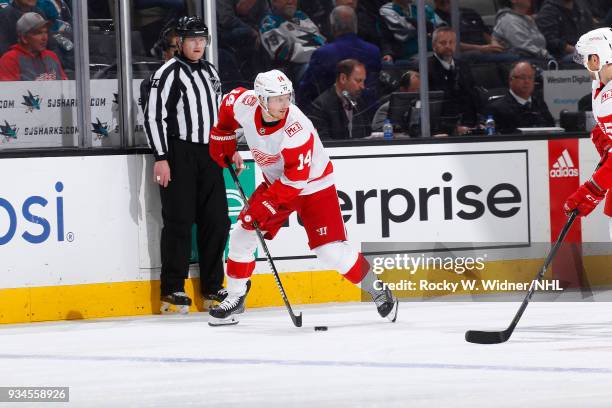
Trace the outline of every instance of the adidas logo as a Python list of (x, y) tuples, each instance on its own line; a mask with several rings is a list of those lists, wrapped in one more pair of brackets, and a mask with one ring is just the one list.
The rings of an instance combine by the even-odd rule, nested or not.
[(576, 169), (567, 149), (565, 149), (553, 165), (553, 167), (550, 171), (550, 177), (554, 178), (569, 177), (578, 177), (579, 175), (578, 169)]

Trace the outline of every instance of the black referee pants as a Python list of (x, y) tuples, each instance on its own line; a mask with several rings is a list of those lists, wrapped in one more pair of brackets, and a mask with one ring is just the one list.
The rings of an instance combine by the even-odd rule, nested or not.
[(197, 224), (197, 244), (199, 256), (201, 294), (213, 293), (221, 289), (224, 276), (222, 258), (230, 227), (225, 187), (222, 170), (210, 157), (208, 146), (170, 138), (168, 148), (168, 160), (171, 171), (171, 180), (166, 188), (160, 187), (161, 195), (163, 227), (161, 237), (161, 296), (167, 295), (177, 291), (184, 291), (184, 281), (188, 276), (189, 261), (191, 252), (191, 232), (193, 223)]

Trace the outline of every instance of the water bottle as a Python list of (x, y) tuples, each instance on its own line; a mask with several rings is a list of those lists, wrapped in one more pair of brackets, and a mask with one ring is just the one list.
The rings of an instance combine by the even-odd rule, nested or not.
[(56, 33), (52, 35), (52, 36), (63, 50), (69, 52), (74, 48), (74, 46), (73, 42), (61, 34), (60, 33)]
[(486, 120), (485, 123), (485, 129), (486, 135), (494, 135), (496, 132), (496, 127), (495, 122), (492, 115), (488, 115)]
[(383, 129), (383, 135), (384, 139), (393, 139), (393, 126), (391, 123), (390, 119), (385, 119), (382, 129)]

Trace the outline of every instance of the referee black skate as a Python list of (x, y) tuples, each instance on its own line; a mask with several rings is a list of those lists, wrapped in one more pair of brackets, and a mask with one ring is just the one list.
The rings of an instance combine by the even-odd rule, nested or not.
[(221, 168), (210, 158), (208, 144), (210, 129), (216, 122), (222, 94), (219, 76), (214, 66), (202, 58), (210, 41), (208, 29), (199, 17), (182, 17), (175, 28), (179, 38), (177, 54), (163, 65), (151, 78), (151, 88), (145, 111), (145, 127), (155, 159), (154, 180), (160, 185), (163, 226), (161, 236), (161, 313), (174, 312), (187, 313), (192, 301), (185, 293), (184, 286), (188, 273), (191, 250), (191, 232), (193, 223), (197, 224), (197, 243), (199, 258), (201, 294), (206, 299), (222, 301), (227, 294), (222, 285), (224, 275), (222, 257), (230, 227), (225, 187)]

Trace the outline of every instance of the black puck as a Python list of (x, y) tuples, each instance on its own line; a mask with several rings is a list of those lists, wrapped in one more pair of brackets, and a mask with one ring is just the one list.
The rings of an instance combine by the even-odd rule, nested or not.
[(328, 329), (328, 327), (326, 326), (315, 326), (314, 329), (316, 331), (327, 331)]

